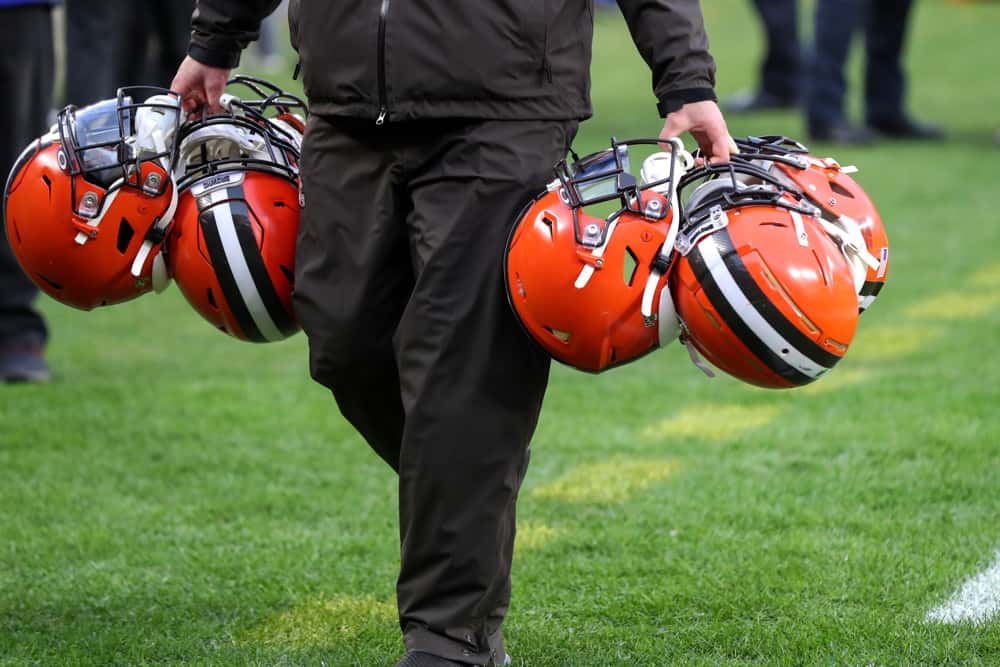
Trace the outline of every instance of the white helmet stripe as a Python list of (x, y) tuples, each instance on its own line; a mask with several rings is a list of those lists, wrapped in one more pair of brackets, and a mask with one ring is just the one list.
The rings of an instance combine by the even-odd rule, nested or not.
[(232, 211), (229, 205), (215, 205), (226, 201), (229, 195), (227, 190), (216, 190), (209, 195), (212, 203), (212, 210), (225, 257), (240, 294), (253, 321), (264, 338), (270, 342), (284, 340), (287, 336), (282, 334), (267, 310), (254, 281), (241, 247), (232, 215)]
[(783, 360), (793, 368), (811, 378), (817, 378), (829, 369), (810, 359), (788, 341), (767, 321), (747, 298), (736, 282), (712, 239), (708, 238), (698, 244), (697, 249), (716, 284), (733, 309), (741, 319), (776, 357)]

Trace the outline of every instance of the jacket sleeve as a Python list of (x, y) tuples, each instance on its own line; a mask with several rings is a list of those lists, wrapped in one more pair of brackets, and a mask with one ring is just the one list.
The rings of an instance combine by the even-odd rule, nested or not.
[(239, 64), (241, 50), (259, 37), (260, 24), (279, 4), (281, 0), (197, 0), (191, 21), (192, 35), (188, 53), (194, 59), (206, 65), (231, 69)]
[(651, 69), (654, 92), (658, 100), (657, 107), (662, 117), (689, 102), (715, 100), (715, 63), (708, 50), (708, 42), (699, 0), (617, 0), (639, 52)]

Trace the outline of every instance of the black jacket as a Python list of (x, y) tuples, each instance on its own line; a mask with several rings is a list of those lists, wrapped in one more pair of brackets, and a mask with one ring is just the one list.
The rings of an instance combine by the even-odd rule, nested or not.
[[(579, 119), (591, 116), (589, 72), (593, 29), (593, 0), (290, 0), (289, 17), (292, 45), (298, 51), (305, 90), (313, 113), (399, 120), (422, 118)], [(714, 60), (709, 56), (699, 0), (618, 0), (638, 49), (650, 67), (661, 116), (691, 101), (714, 99)], [(279, 0), (198, 0), (194, 14), (190, 56), (205, 64), (227, 68), (238, 64), (240, 51), (257, 37), (261, 20), (279, 4)]]

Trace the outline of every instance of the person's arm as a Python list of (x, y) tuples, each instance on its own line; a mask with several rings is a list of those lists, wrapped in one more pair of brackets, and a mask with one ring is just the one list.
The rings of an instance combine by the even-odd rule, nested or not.
[(181, 64), (170, 88), (183, 96), (183, 108), (190, 113), (207, 108), (208, 112), (220, 112), (219, 101), (232, 68), (238, 65), (242, 50), (259, 36), (261, 21), (278, 7), (280, 0), (197, 0), (192, 17), (192, 37), (187, 56)]
[(280, 0), (197, 0), (192, 17), (192, 38), (188, 53), (194, 59), (201, 63), (212, 67), (230, 69), (238, 65), (242, 50), (251, 42), (258, 38), (262, 21), (280, 4)]
[(665, 123), (661, 136), (667, 139), (685, 132), (690, 132), (705, 155), (711, 159), (725, 161), (735, 148), (721, 113), (716, 103), (715, 87), (715, 62), (708, 50), (708, 42), (699, 0), (617, 0), (639, 52), (651, 69), (658, 110)]

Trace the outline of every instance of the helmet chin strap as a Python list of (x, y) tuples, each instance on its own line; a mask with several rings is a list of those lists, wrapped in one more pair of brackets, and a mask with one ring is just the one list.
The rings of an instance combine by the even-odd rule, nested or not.
[(850, 217), (842, 215), (835, 223), (822, 218), (818, 218), (825, 232), (839, 247), (847, 260), (852, 272), (855, 283), (855, 291), (860, 292), (865, 281), (868, 269), (877, 271), (881, 265), (880, 261), (868, 252), (863, 236), (860, 231), (860, 225)]
[[(141, 276), (143, 267), (155, 244), (162, 241), (164, 232), (172, 220), (178, 204), (178, 195), (176, 185), (171, 175), (170, 180), (171, 199), (167, 208), (150, 229), (134, 259), (131, 269), (131, 274), (135, 277)], [(154, 288), (156, 285), (156, 280), (154, 280)], [(154, 274), (156, 268), (154, 263)]]
[(684, 337), (682, 337), (681, 342), (688, 352), (691, 362), (709, 378), (714, 378), (716, 373), (704, 362), (691, 341)]
[[(669, 198), (671, 213), (671, 221), (666, 238), (659, 251), (658, 262), (653, 267), (647, 280), (642, 299), (641, 312), (646, 322), (653, 321), (653, 304), (657, 287), (664, 273), (660, 266), (669, 266), (670, 259), (673, 252), (681, 220), (677, 185), (680, 179), (693, 165), (693, 157), (685, 150), (682, 141), (673, 137), (670, 141), (674, 148), (672, 155), (672, 168), (675, 178), (669, 183), (670, 189)], [(664, 301), (661, 295), (659, 312), (660, 326), (665, 325), (662, 321), (662, 313)], [(666, 175), (650, 173), (649, 177), (659, 180)], [(672, 336), (665, 342), (669, 343), (676, 336)], [(668, 286), (664, 285), (662, 290), (669, 290)], [(676, 319), (675, 313), (672, 319)], [(670, 303), (672, 310), (672, 299)], [(661, 335), (661, 345), (663, 340)]]

